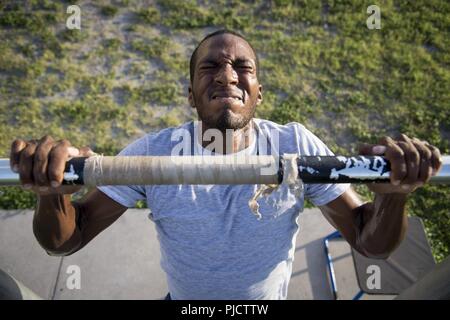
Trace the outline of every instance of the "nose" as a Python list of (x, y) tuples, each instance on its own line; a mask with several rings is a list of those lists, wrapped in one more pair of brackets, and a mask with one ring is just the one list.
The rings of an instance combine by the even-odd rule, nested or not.
[(214, 79), (215, 82), (220, 85), (225, 86), (232, 84), (237, 84), (238, 82), (238, 76), (236, 72), (230, 64), (225, 64), (217, 73)]

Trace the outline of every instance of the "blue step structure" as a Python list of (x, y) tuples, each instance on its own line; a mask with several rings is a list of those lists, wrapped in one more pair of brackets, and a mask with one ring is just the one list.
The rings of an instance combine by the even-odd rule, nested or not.
[[(397, 295), (407, 289), (432, 270), (435, 266), (435, 261), (429, 244), (426, 236), (423, 223), (421, 219), (417, 217), (408, 217), (408, 229), (405, 238), (397, 249), (386, 259), (373, 259), (365, 257), (352, 248), (351, 251), (357, 279), (360, 290), (354, 295), (353, 300), (358, 300), (362, 298), (364, 294), (391, 295)], [(324, 237), (323, 242), (331, 288), (334, 299), (338, 299), (337, 277), (333, 262), (333, 258), (330, 252), (330, 242), (337, 239), (343, 239), (339, 231), (335, 231)], [(369, 285), (372, 281), (375, 270), (378, 274), (379, 278), (379, 282), (377, 286)]]

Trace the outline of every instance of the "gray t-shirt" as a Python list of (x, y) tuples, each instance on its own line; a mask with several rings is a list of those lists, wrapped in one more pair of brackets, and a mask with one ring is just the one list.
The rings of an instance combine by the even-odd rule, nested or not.
[[(298, 217), (303, 207), (303, 197), (293, 199), (292, 195), (285, 196), (285, 203), (275, 205), (268, 201), (259, 201), (262, 219), (258, 220), (249, 207), (248, 202), (257, 189), (258, 185), (150, 185), (146, 186), (104, 186), (98, 188), (114, 200), (127, 207), (133, 207), (138, 200), (146, 200), (151, 211), (150, 218), (155, 222), (161, 251), (161, 265), (166, 273), (171, 299), (286, 299), (288, 285), (291, 275), (295, 249), (295, 239), (299, 229)], [(299, 123), (280, 125), (270, 121), (255, 118), (256, 142), (241, 152), (252, 154), (273, 154), (296, 153), (302, 155), (334, 155), (323, 142)], [(167, 128), (156, 133), (148, 134), (127, 146), (119, 155), (171, 155), (172, 149), (180, 142), (172, 137), (186, 137), (185, 134), (173, 134), (180, 131), (192, 133), (192, 148), (185, 148), (182, 154), (198, 154), (204, 151), (195, 140), (195, 122), (191, 121), (175, 128)], [(304, 190), (304, 196), (318, 206), (324, 205), (340, 196), (350, 186), (346, 184), (306, 184)], [(278, 135), (278, 144), (271, 139)], [(262, 140), (265, 144), (259, 145)]]

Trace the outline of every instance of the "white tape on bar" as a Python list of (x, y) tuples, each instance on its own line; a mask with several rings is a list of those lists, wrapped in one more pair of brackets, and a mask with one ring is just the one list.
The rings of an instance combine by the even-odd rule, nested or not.
[[(297, 162), (298, 154), (284, 154), (281, 159), (282, 166), (283, 172), (283, 179), (281, 185), (275, 184), (263, 184), (258, 187), (255, 193), (248, 203), (250, 209), (259, 221), (262, 217), (262, 216), (259, 210), (260, 206), (258, 202), (262, 196), (268, 197), (279, 189), (281, 188), (280, 192), (287, 192), (287, 190), (293, 193), (296, 197), (300, 197), (303, 190), (303, 186), (298, 174), (298, 167)], [(279, 199), (274, 201), (279, 202)]]
[(296, 184), (299, 178), (297, 161), (298, 155), (296, 154), (284, 154), (282, 158), (283, 175), (283, 179), (282, 184), (285, 184), (292, 185)]
[(278, 158), (273, 156), (225, 155), (223, 156), (160, 156), (156, 157), (148, 156), (119, 156), (115, 157), (101, 156), (94, 156), (87, 159), (85, 163), (84, 174), (84, 181), (86, 185), (96, 186), (101, 185), (129, 185), (172, 184), (278, 184)]

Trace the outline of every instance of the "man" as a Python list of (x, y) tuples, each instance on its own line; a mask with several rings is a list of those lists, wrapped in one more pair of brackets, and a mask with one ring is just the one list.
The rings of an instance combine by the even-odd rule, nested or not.
[[(81, 249), (98, 234), (110, 225), (138, 200), (145, 198), (152, 212), (151, 218), (155, 222), (161, 247), (161, 264), (166, 273), (171, 299), (286, 299), (295, 247), (295, 239), (298, 229), (297, 220), (303, 200), (289, 198), (277, 208), (266, 203), (261, 204), (262, 219), (258, 220), (249, 210), (248, 201), (256, 190), (257, 185), (173, 185), (151, 186), (111, 186), (99, 187), (91, 192), (80, 202), (71, 202), (70, 194), (77, 191), (79, 187), (61, 186), (65, 161), (70, 157), (92, 155), (90, 148), (73, 148), (67, 140), (55, 141), (47, 135), (38, 141), (14, 140), (11, 150), (11, 168), (19, 173), (23, 186), (34, 191), (39, 196), (33, 223), (34, 234), (43, 248), (51, 255), (68, 255)], [(332, 155), (331, 151), (314, 135), (298, 123), (282, 125), (253, 117), (256, 108), (263, 99), (262, 88), (257, 77), (259, 65), (255, 51), (243, 37), (233, 32), (221, 30), (204, 38), (191, 57), (190, 71), (189, 103), (197, 112), (201, 122), (191, 122), (142, 137), (125, 148), (120, 155), (170, 155), (177, 142), (172, 139), (174, 132), (182, 129), (193, 133), (192, 154), (219, 153), (242, 154), (261, 154), (260, 140), (279, 134), (278, 153), (294, 153), (306, 155)], [(331, 224), (339, 230), (352, 247), (368, 257), (385, 258), (400, 244), (407, 227), (405, 204), (407, 195), (426, 182), (440, 169), (441, 163), (439, 150), (425, 142), (402, 135), (396, 140), (386, 136), (377, 145), (364, 145), (359, 152), (366, 155), (384, 155), (391, 163), (392, 171), (390, 183), (369, 185), (375, 196), (374, 203), (363, 203), (348, 185), (326, 184), (305, 186), (305, 196), (318, 206)], [(209, 149), (210, 142), (202, 136), (210, 128), (224, 133), (223, 148)], [(226, 130), (233, 129), (232, 135), (225, 135)]]

